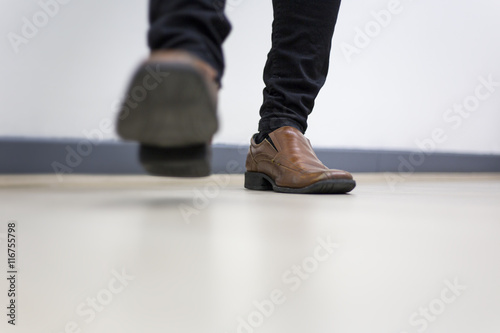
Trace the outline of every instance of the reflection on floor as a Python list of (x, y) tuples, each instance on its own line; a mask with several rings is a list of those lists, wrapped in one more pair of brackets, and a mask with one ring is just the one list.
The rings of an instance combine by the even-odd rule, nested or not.
[[(357, 174), (358, 187), (349, 195), (298, 195), (248, 191), (242, 188), (243, 176), (216, 175), (209, 178), (181, 180), (136, 176), (66, 176), (61, 182), (54, 176), (0, 176), (0, 260), (3, 273), (7, 274), (7, 223), (16, 223), (16, 328), (8, 324), (7, 309), (3, 306), (1, 332), (148, 332), (203, 333), (304, 332), (325, 333), (500, 332), (500, 174), (451, 174), (403, 175)], [(5, 277), (0, 284), (1, 303), (7, 306), (9, 285)]]

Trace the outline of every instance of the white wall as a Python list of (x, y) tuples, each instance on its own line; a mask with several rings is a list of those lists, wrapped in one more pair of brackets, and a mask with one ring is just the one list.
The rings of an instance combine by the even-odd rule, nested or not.
[[(432, 132), (441, 128), (441, 141), (435, 144), (436, 151), (500, 153), (500, 85), (488, 96), (486, 88), (478, 88), (480, 77), (492, 76), (494, 81), (500, 82), (500, 2), (491, 0), (461, 1), (401, 0), (389, 23), (372, 37), (366, 47), (358, 43), (358, 51), (349, 58), (342, 50), (348, 44), (356, 46), (357, 28), (377, 28), (372, 13), (388, 8), (390, 0), (344, 0), (335, 35), (329, 79), (318, 99), (307, 134), (316, 147), (418, 150), (416, 140), (432, 139)], [(69, 0), (27, 44), (20, 45), (16, 54), (8, 38), (9, 31), (20, 35), (24, 16), (30, 19), (41, 9), (37, 0), (0, 0), (0, 89), (0, 136), (53, 137), (83, 137), (83, 132), (98, 128), (102, 119), (113, 119), (120, 99), (132, 71), (139, 60), (146, 56), (147, 2), (110, 0)], [(228, 10), (234, 29), (226, 44), (227, 74), (224, 78), (220, 112), (222, 127), (216, 138), (217, 143), (246, 144), (257, 127), (259, 107), (262, 99), (262, 70), (270, 44), (271, 0), (228, 0)], [(461, 105), (465, 102), (469, 105), (463, 116), (446, 112), (455, 104)], [(481, 99), (474, 97), (477, 87)], [(116, 138), (113, 132), (105, 138)]]

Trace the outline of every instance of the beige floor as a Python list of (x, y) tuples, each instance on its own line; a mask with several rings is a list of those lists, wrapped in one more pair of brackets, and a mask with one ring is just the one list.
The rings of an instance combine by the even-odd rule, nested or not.
[(251, 333), (255, 332), (354, 333), (451, 332), (500, 333), (500, 175), (411, 175), (395, 176), (357, 174), (358, 186), (351, 195), (295, 195), (247, 191), (242, 188), (243, 176), (220, 175), (198, 180), (159, 179), (151, 177), (67, 176), (60, 183), (55, 176), (0, 176), (0, 266), (5, 277), (7, 269), (6, 230), (8, 221), (17, 221), (17, 327), (7, 325), (6, 309), (8, 284), (3, 277), (0, 283), (1, 332), (100, 332)]

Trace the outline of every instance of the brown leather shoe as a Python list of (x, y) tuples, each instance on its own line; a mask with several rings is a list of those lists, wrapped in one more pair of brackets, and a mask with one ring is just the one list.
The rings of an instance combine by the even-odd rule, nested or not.
[(267, 139), (257, 145), (252, 137), (249, 153), (246, 161), (245, 188), (253, 190), (273, 190), (277, 192), (294, 193), (348, 193), (357, 185), (351, 174), (341, 170), (330, 169), (323, 165), (314, 152), (309, 141), (297, 128), (286, 126), (273, 131), (269, 135), (275, 147)]
[(139, 66), (131, 81), (117, 121), (117, 130), (120, 137), (127, 140), (137, 141), (141, 144), (140, 153), (141, 163), (148, 173), (161, 176), (194, 177), (208, 176), (211, 171), (210, 144), (213, 136), (218, 128), (217, 113), (217, 95), (219, 87), (216, 81), (217, 72), (207, 63), (184, 51), (167, 50), (153, 52), (149, 58)]

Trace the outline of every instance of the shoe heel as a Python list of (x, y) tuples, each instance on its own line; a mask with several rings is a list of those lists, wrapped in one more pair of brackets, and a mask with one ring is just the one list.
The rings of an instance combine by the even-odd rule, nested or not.
[(262, 191), (273, 190), (272, 184), (267, 180), (265, 175), (261, 173), (253, 172), (246, 172), (245, 175), (245, 180), (244, 187), (251, 190), (258, 190)]
[(175, 148), (169, 148), (145, 145), (140, 145), (139, 158), (143, 167), (149, 174), (157, 176), (176, 177), (205, 177), (210, 175), (211, 171), (211, 151), (209, 145), (198, 145)]

